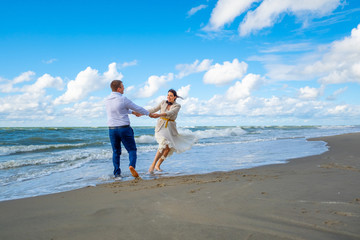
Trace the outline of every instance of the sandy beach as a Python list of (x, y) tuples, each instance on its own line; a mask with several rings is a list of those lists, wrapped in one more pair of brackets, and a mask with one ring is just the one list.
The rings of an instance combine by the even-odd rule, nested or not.
[(196, 175), (143, 180), (139, 179), (126, 182), (118, 182), (61, 193), (31, 198), (0, 202), (0, 239), (121, 239), (289, 239), (360, 239), (360, 133), (351, 134), (313, 139), (327, 142), (330, 149), (324, 154), (291, 160), (288, 164), (272, 165), (229, 172), (220, 172), (203, 175)]

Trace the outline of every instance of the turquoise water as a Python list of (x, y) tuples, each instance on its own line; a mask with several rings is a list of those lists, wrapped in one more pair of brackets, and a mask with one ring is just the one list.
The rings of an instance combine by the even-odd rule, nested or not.
[[(112, 155), (107, 128), (0, 128), (0, 201), (41, 195), (65, 191), (114, 181), (112, 177)], [(306, 138), (335, 135), (346, 133), (360, 132), (360, 126), (309, 126), (291, 127), (272, 126), (268, 127), (191, 127), (179, 128), (179, 133), (194, 134), (198, 140), (191, 150), (181, 154), (175, 154), (162, 164), (163, 172), (152, 175), (146, 174), (157, 150), (157, 144), (154, 138), (154, 127), (133, 127), (135, 133), (138, 150), (137, 170), (143, 179), (151, 179), (166, 176), (172, 176), (194, 174), (201, 174), (218, 171), (228, 171), (253, 167), (270, 164), (286, 163), (289, 159), (306, 156), (320, 154), (327, 151), (326, 143), (322, 142), (307, 141)], [(132, 179), (128, 170), (128, 156), (125, 148), (121, 160), (123, 182)]]

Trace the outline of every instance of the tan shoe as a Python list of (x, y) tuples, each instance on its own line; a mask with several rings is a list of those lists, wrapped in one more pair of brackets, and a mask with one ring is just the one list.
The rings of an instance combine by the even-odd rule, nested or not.
[(129, 169), (133, 177), (138, 178), (139, 176), (137, 172), (134, 168), (135, 167), (130, 166)]

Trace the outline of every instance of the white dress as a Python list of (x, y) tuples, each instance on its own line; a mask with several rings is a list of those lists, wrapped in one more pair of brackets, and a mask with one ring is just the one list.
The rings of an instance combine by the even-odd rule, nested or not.
[(158, 118), (156, 127), (155, 128), (155, 138), (159, 145), (158, 149), (161, 153), (168, 145), (170, 149), (168, 156), (171, 156), (175, 152), (180, 153), (190, 149), (197, 139), (196, 139), (195, 135), (189, 134), (180, 134), (178, 133), (175, 120), (176, 120), (178, 113), (181, 107), (181, 105), (175, 102), (170, 107), (170, 109), (166, 109), (168, 105), (165, 100), (157, 106), (149, 110), (150, 114), (156, 112), (160, 110), (160, 113), (166, 113), (166, 117)]
[(180, 153), (191, 149), (192, 145), (196, 142), (196, 139), (194, 135), (186, 134), (180, 134), (174, 135), (167, 129), (169, 128), (162, 127), (159, 131), (155, 133), (155, 138), (159, 145), (158, 149), (160, 153), (161, 152), (167, 147), (165, 146), (169, 146), (170, 150), (167, 156), (167, 157), (172, 156), (173, 152)]

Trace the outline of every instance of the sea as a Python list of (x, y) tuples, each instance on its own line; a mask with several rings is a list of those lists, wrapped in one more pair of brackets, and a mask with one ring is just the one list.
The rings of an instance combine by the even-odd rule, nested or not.
[[(107, 127), (93, 127), (31, 128), (0, 128), (0, 201), (31, 197), (67, 191), (116, 181), (113, 177), (112, 154)], [(179, 154), (175, 153), (163, 162), (162, 171), (149, 174), (148, 170), (157, 150), (157, 145), (154, 135), (154, 127), (133, 127), (138, 150), (137, 171), (142, 179), (147, 180), (171, 176), (189, 175), (251, 168), (264, 165), (275, 164), (284, 164), (294, 158), (321, 154), (328, 151), (328, 147), (324, 141), (307, 141), (311, 138), (349, 133), (360, 132), (360, 126), (249, 126), (244, 127), (238, 126), (219, 127), (215, 126), (193, 126), (177, 128), (180, 134), (193, 134), (197, 139), (191, 150)], [(121, 157), (122, 181), (129, 181), (133, 179), (128, 168), (129, 161), (127, 151), (123, 148)]]

